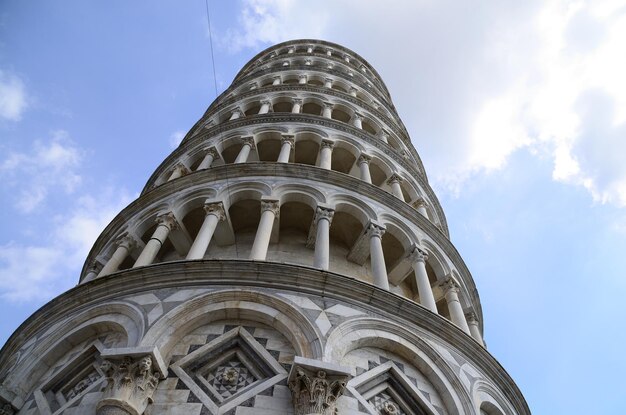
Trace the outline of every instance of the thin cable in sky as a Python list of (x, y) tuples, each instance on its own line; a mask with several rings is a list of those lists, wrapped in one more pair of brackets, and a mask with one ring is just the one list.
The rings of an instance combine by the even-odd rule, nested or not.
[(218, 94), (217, 82), (216, 77), (215, 62), (213, 49), (211, 25), (209, 7), (209, 0), (205, 0), (208, 27), (210, 44), (210, 49), (212, 66), (214, 82), (215, 96), (216, 100), (218, 96)]

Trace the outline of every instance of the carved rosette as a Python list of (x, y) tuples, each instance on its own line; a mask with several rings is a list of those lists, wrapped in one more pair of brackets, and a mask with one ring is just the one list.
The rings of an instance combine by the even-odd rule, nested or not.
[(289, 383), (289, 387), (292, 393), (292, 399), (294, 406), (294, 415), (310, 415), (314, 414), (325, 415), (334, 415), (336, 412), (336, 401), (343, 393), (346, 387), (347, 375), (328, 375), (325, 370), (310, 370), (303, 367), (295, 367), (295, 375)]
[(159, 382), (159, 375), (153, 368), (152, 358), (148, 355), (135, 359), (127, 356), (118, 361), (104, 360), (101, 366), (107, 383), (103, 392), (103, 397), (97, 406), (96, 415), (139, 415), (143, 414), (148, 404), (152, 402), (152, 396)]

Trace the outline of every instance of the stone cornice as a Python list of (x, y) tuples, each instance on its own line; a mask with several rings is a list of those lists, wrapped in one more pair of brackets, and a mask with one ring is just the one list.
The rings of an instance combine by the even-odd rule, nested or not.
[[(365, 66), (374, 76), (378, 81), (385, 95), (389, 97), (390, 95), (388, 90), (381, 77), (373, 66), (369, 64), (369, 62), (360, 55), (353, 51), (343, 46), (330, 42), (314, 39), (297, 39), (274, 45), (260, 52), (251, 59), (244, 66), (236, 75), (233, 82), (238, 80), (243, 75), (256, 65), (260, 58), (274, 50), (277, 50), (285, 48), (291, 45), (323, 45), (349, 54)], [(333, 56), (315, 53), (307, 55), (322, 56), (332, 60)], [(284, 56), (294, 56), (292, 55), (281, 55), (277, 54), (277, 57)]]
[(59, 319), (67, 317), (67, 310), (79, 311), (94, 305), (147, 290), (165, 288), (203, 287), (230, 288), (262, 287), (271, 289), (292, 290), (297, 286), (298, 293), (317, 295), (338, 299), (391, 319), (407, 327), (417, 326), (429, 333), (431, 338), (445, 342), (465, 355), (499, 386), (520, 414), (530, 414), (530, 410), (515, 383), (495, 358), (467, 334), (446, 319), (405, 298), (356, 279), (307, 267), (267, 262), (239, 260), (198, 260), (168, 262), (118, 272), (75, 287), (52, 300), (28, 318), (12, 335), (0, 351), (0, 367), (29, 339), (57, 323)]
[(164, 169), (171, 164), (171, 161), (186, 153), (188, 149), (200, 145), (210, 138), (234, 129), (261, 124), (285, 124), (306, 123), (335, 129), (356, 137), (376, 147), (410, 172), (414, 172), (414, 177), (427, 193), (441, 222), (444, 234), (448, 234), (447, 222), (437, 197), (430, 187), (425, 176), (421, 175), (418, 169), (406, 160), (389, 145), (361, 130), (345, 123), (334, 120), (307, 114), (273, 113), (272, 114), (256, 115), (225, 122), (210, 128), (185, 142), (171, 153), (154, 172), (148, 180), (141, 194), (145, 194), (158, 177), (162, 174)]
[(158, 200), (165, 200), (182, 188), (187, 188), (198, 185), (203, 185), (221, 180), (227, 177), (231, 179), (243, 177), (282, 177), (314, 180), (320, 182), (331, 183), (335, 186), (352, 189), (382, 204), (406, 219), (412, 221), (414, 225), (424, 232), (438, 245), (454, 264), (462, 279), (475, 309), (482, 324), (482, 313), (478, 292), (470, 272), (459, 253), (445, 234), (408, 204), (376, 186), (346, 174), (313, 166), (298, 164), (260, 162), (256, 163), (232, 164), (219, 166), (193, 173), (162, 185), (138, 198), (118, 214), (105, 229), (95, 242), (87, 258), (81, 274), (84, 276), (91, 258), (95, 258), (111, 239), (115, 238), (126, 222), (137, 212)]

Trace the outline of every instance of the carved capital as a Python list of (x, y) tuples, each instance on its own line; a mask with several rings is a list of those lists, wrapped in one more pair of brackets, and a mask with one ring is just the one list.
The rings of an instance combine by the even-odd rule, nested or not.
[(282, 134), (281, 143), (282, 144), (289, 143), (289, 145), (293, 148), (295, 144), (295, 142), (294, 135), (286, 134)]
[(326, 78), (324, 79), (325, 83), (329, 83), (331, 85), (333, 84), (334, 80), (331, 78)]
[(310, 66), (312, 65), (312, 60), (310, 59), (305, 59), (305, 65)]
[(10, 403), (0, 403), (0, 415), (14, 415), (16, 412)]
[(359, 165), (363, 163), (369, 164), (372, 158), (372, 157), (366, 154), (361, 154), (358, 159), (357, 162), (358, 166)]
[(289, 54), (290, 52), (290, 54), (295, 52), (295, 47), (289, 47), (288, 52)]
[(460, 291), (460, 287), (458, 283), (451, 277), (449, 277), (438, 285), (442, 288), (442, 291), (446, 294), (448, 294), (448, 292), (458, 293)]
[(253, 149), (255, 148), (255, 144), (254, 137), (250, 136), (244, 136), (240, 139), (243, 145), (248, 145)]
[(216, 147), (211, 147), (204, 150), (204, 155), (207, 156), (211, 156), (214, 160), (219, 159), (220, 159), (220, 155)]
[(332, 209), (319, 206), (316, 209), (315, 218), (316, 222), (317, 222), (322, 219), (326, 219), (331, 223), (333, 218), (335, 211)]
[(178, 223), (173, 213), (171, 212), (166, 212), (168, 213), (164, 213), (157, 216), (156, 219), (157, 224), (167, 226), (170, 230), (177, 229), (178, 227)]
[(101, 399), (96, 408), (96, 415), (108, 415), (112, 414), (119, 415), (139, 415), (143, 414), (147, 406), (152, 400), (152, 396), (159, 383), (159, 375), (154, 366), (151, 355), (146, 355), (139, 358), (133, 358), (129, 356), (123, 357), (119, 360), (102, 360), (101, 369), (105, 374), (106, 384)]
[(411, 262), (424, 262), (427, 260), (428, 256), (426, 252), (415, 245), (414, 245), (413, 249), (410, 253), (408, 257)]
[(271, 100), (267, 99), (263, 99), (260, 101), (261, 105), (266, 105), (270, 107), (271, 107), (272, 103)]
[(261, 200), (261, 213), (262, 213), (266, 211), (272, 211), (276, 217), (279, 215), (280, 209), (279, 201), (275, 200)]
[(321, 148), (328, 148), (332, 149), (334, 146), (334, 141), (328, 140), (324, 140), (324, 138), (321, 142)]
[(294, 98), (292, 101), (293, 104), (302, 106), (303, 104), (303, 99), (298, 98)]
[(307, 79), (307, 75), (305, 74), (299, 74), (298, 77), (299, 81), (300, 80), (304, 79), (306, 81)]
[(295, 365), (290, 376), (289, 387), (291, 391), (295, 415), (309, 415), (313, 414), (326, 415), (334, 415), (336, 410), (336, 402), (339, 397), (343, 395), (348, 378), (347, 374), (333, 374), (321, 369), (317, 370), (298, 365)]
[(426, 208), (427, 207), (427, 203), (426, 202), (423, 198), (419, 198), (417, 199), (411, 203), (412, 207), (416, 209), (422, 208)]
[(231, 111), (231, 116), (236, 114), (240, 117), (246, 116), (245, 115), (244, 113), (240, 108), (236, 108)]
[(323, 102), (323, 104), (322, 104), (324, 109), (332, 109), (334, 108), (334, 104), (329, 102)]
[(354, 112), (353, 117), (352, 116), (353, 121), (359, 120), (362, 121), (363, 119), (363, 115), (359, 113)]
[(173, 171), (179, 171), (181, 175), (185, 175), (189, 174), (190, 171), (189, 170), (184, 164), (179, 162), (179, 163), (176, 164), (172, 170)]
[(465, 316), (468, 324), (473, 325), (478, 325), (478, 319), (476, 314), (474, 311), (470, 311), (466, 313), (465, 312)]
[(395, 173), (391, 175), (387, 181), (387, 184), (391, 185), (392, 184), (395, 182), (396, 183), (400, 183), (404, 180), (397, 174)]
[(206, 213), (206, 215), (213, 215), (217, 217), (219, 221), (221, 221), (225, 220), (226, 216), (225, 215), (225, 210), (222, 202), (208, 202), (210, 203), (205, 203), (203, 207)]
[(381, 225), (376, 224), (372, 222), (370, 222), (366, 230), (366, 235), (371, 238), (372, 237), (377, 237), (382, 238), (386, 230), (386, 228)]
[(137, 243), (137, 241), (131, 235), (127, 233), (124, 233), (118, 237), (115, 242), (116, 243), (118, 247), (123, 247), (127, 249), (129, 251), (135, 247)]

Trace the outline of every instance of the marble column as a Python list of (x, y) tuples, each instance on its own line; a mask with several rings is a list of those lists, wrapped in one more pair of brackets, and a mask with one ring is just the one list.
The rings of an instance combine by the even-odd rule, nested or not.
[(258, 112), (258, 114), (266, 114), (270, 111), (271, 105), (271, 101), (266, 99), (261, 101), (261, 106)]
[(484, 347), (484, 343), (479, 327), (479, 323), (475, 312), (471, 311), (465, 314), (466, 320), (468, 324), (470, 331), (471, 336), (482, 346)]
[(409, 259), (412, 264), (416, 280), (416, 284), (420, 300), (420, 304), (435, 313), (437, 313), (437, 309), (435, 300), (428, 276), (425, 263), (427, 258), (427, 254), (416, 246), (415, 246), (409, 257)]
[(313, 47), (309, 46), (308, 48), (307, 46), (307, 53), (312, 53), (313, 51)]
[(328, 102), (324, 102), (323, 105), (322, 116), (329, 119), (332, 118), (332, 113), (334, 105), (333, 104)]
[(98, 274), (97, 277), (101, 277), (115, 272), (119, 269), (119, 267), (126, 258), (130, 252), (136, 245), (136, 241), (129, 234), (124, 234), (116, 240), (115, 244), (118, 246), (110, 258)]
[(330, 57), (331, 55), (332, 57), (332, 51), (331, 49), (327, 49), (326, 51), (326, 55)]
[(424, 217), (428, 219), (428, 217), (425, 200), (421, 198), (417, 198), (412, 204), (413, 207)]
[(307, 66), (311, 66), (312, 64), (312, 60), (310, 59), (305, 59), (305, 65)]
[(261, 217), (250, 254), (250, 259), (255, 260), (265, 260), (266, 257), (272, 230), (275, 219), (279, 214), (280, 208), (278, 200), (261, 200)]
[(331, 78), (325, 78), (324, 83), (325, 81), (324, 86), (327, 88), (332, 88), (333, 84), (333, 79)]
[(204, 204), (204, 209), (206, 213), (203, 223), (186, 257), (187, 260), (201, 259), (204, 257), (216, 228), (219, 222), (225, 220), (225, 212), (222, 202), (210, 202)]
[(302, 74), (298, 75), (298, 83), (301, 84), (306, 84), (307, 82), (307, 75), (305, 74)]
[(324, 138), (321, 142), (320, 150), (319, 167), (330, 170), (332, 162), (332, 151), (334, 146), (334, 142), (329, 140), (324, 140)]
[(388, 179), (387, 184), (389, 184), (392, 190), (392, 194), (399, 199), (403, 201), (405, 201), (403, 193), (401, 187), (400, 182), (401, 184), (402, 179), (399, 175), (395, 174), (391, 174), (393, 175)]
[(251, 151), (255, 146), (254, 139), (252, 136), (248, 136), (244, 137), (240, 137), (243, 144), (237, 157), (234, 162), (234, 164), (238, 164), (247, 162), (249, 155)]
[(295, 52), (295, 48), (294, 47), (290, 47), (288, 50), (288, 54), (293, 54)]
[(231, 116), (229, 120), (235, 120), (239, 118), (244, 117), (245, 115), (241, 109), (237, 108), (232, 111)]
[(458, 296), (460, 289), (460, 287), (452, 277), (448, 277), (445, 281), (440, 284), (441, 290), (445, 293), (445, 297), (450, 315), (451, 321), (469, 335), (471, 335), (469, 327), (465, 318), (465, 315)]
[(349, 63), (350, 61), (350, 57), (348, 55), (344, 55), (343, 57), (345, 61), (345, 62)]
[(351, 87), (349, 91), (349, 94), (354, 97), (357, 97), (357, 93), (358, 91), (356, 88), (352, 87)]
[(170, 212), (157, 216), (156, 221), (158, 225), (150, 239), (135, 262), (133, 268), (152, 264), (163, 244), (169, 235), (170, 231), (178, 227), (178, 224), (172, 212)]
[(281, 141), (281, 149), (278, 158), (277, 162), (282, 163), (288, 163), (290, 157), (291, 151), (294, 146), (295, 142), (294, 140), (294, 136), (292, 135), (283, 134)]
[(272, 85), (274, 86), (279, 85), (282, 83), (282, 80), (280, 76), (274, 76), (273, 79)]
[(314, 259), (314, 267), (324, 270), (329, 270), (329, 234), (330, 226), (335, 210), (318, 206), (316, 210), (315, 219), (317, 225), (316, 232), (315, 250)]
[[(102, 268), (102, 266), (97, 260), (93, 260), (90, 264), (87, 270), (87, 272), (81, 283), (85, 283), (92, 280), (96, 278)], [(1, 413), (0, 411), (0, 415), (2, 415)]]
[(206, 169), (210, 168), (214, 160), (215, 160), (220, 158), (218, 150), (214, 147), (210, 147), (212, 148), (206, 149), (205, 155), (203, 159), (197, 168), (197, 171)]
[(171, 181), (178, 178), (183, 176), (189, 174), (189, 170), (185, 165), (181, 163), (177, 163), (174, 167), (170, 176), (167, 181)]
[(374, 285), (389, 291), (389, 285), (384, 256), (382, 245), (382, 237), (386, 229), (378, 224), (370, 223), (366, 232), (366, 236), (369, 238), (371, 265), (374, 281)]
[(300, 113), (302, 108), (303, 102), (303, 100), (301, 99), (293, 99), (292, 113)]
[(361, 154), (358, 159), (357, 161), (357, 165), (359, 166), (361, 178), (364, 181), (371, 184), (372, 183), (369, 164), (371, 160), (371, 157), (365, 154)]
[(363, 118), (361, 114), (355, 113), (354, 114), (352, 118), (352, 125), (357, 128), (362, 129), (362, 120)]

